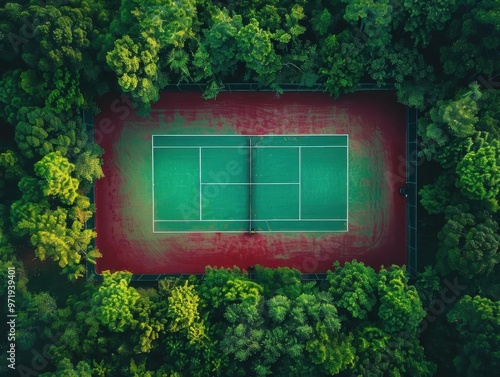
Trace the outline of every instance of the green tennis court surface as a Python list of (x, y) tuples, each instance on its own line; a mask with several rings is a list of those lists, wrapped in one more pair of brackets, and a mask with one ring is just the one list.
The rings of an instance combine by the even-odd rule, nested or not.
[(205, 232), (249, 232), (252, 228), (257, 232), (346, 232), (348, 228), (348, 135), (279, 135), (275, 136), (209, 135), (152, 135), (153, 233)]

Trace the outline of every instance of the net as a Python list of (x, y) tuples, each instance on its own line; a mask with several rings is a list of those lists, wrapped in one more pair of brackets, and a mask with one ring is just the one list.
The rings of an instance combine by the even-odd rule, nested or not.
[(252, 226), (252, 141), (250, 137), (249, 140), (249, 232), (252, 233), (254, 232)]

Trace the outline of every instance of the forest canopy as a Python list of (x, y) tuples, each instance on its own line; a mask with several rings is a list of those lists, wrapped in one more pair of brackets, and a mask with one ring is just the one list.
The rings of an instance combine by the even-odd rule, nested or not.
[[(8, 292), (8, 266), (17, 269), (17, 375), (26, 376), (282, 376), (494, 376), (500, 361), (499, 203), (500, 189), (500, 3), (496, 0), (335, 0), (226, 0), (30, 0), (1, 2), (0, 11), (0, 291)], [(306, 282), (297, 270), (257, 267), (255, 272), (208, 267), (203, 279), (167, 279), (154, 284), (135, 284), (127, 271), (103, 273), (102, 281), (85, 280), (86, 263), (93, 264), (103, 251), (94, 249), (95, 230), (86, 227), (95, 210), (91, 200), (92, 182), (102, 177), (102, 151), (82, 120), (82, 111), (99, 112), (95, 101), (107, 92), (120, 93), (145, 117), (168, 85), (199, 84), (207, 101), (234, 82), (251, 84), (281, 94), (286, 83), (323, 91), (335, 97), (357, 90), (362, 83), (393, 88), (400, 103), (418, 110), (419, 196), (419, 276), (412, 282), (402, 266), (382, 266), (377, 270), (356, 261), (334, 265), (324, 281)], [(34, 258), (44, 262), (41, 272), (29, 267)], [(11, 372), (4, 361), (0, 366), (0, 374)]]

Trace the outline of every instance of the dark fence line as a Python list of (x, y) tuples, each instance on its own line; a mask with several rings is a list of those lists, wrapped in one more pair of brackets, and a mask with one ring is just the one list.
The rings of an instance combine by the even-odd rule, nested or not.
[(407, 270), (411, 278), (415, 280), (417, 273), (417, 207), (418, 199), (417, 178), (418, 158), (417, 129), (418, 113), (417, 109), (407, 108), (407, 150), (406, 155), (407, 167), (406, 171), (407, 179), (406, 183), (407, 195), (406, 207), (407, 213)]
[[(199, 280), (203, 280), (205, 275), (206, 274), (134, 274), (132, 277), (132, 281), (137, 282), (151, 282), (163, 280), (171, 278), (186, 280), (190, 277), (193, 276)], [(325, 280), (327, 275), (326, 273), (317, 274), (311, 273), (302, 274), (302, 281), (318, 281)], [(102, 281), (102, 276), (98, 274), (95, 270), (95, 266), (88, 263), (87, 266), (87, 279), (91, 279), (95, 281)], [(253, 280), (255, 277), (255, 272), (249, 272), (248, 275), (249, 279)]]
[[(269, 87), (263, 87), (259, 84), (255, 83), (223, 83), (220, 92), (227, 92), (252, 91), (269, 91), (273, 92), (277, 90)], [(285, 92), (290, 91), (319, 92), (325, 92), (326, 90), (324, 84), (320, 83), (311, 86), (307, 86), (299, 84), (289, 83), (282, 83), (278, 86)], [(197, 84), (171, 84), (166, 86), (163, 90), (167, 92), (171, 91), (186, 92), (202, 92), (206, 90), (208, 84), (201, 83)], [(375, 83), (361, 83), (357, 85), (356, 90), (360, 91), (367, 90), (393, 90), (394, 86), (391, 84), (387, 84), (379, 86)]]
[[(86, 131), (88, 138), (93, 137), (94, 133), (94, 116), (92, 112), (88, 110), (82, 110), (82, 121), (85, 126)], [(89, 262), (86, 262), (86, 278), (89, 279), (93, 277), (102, 280), (102, 278), (95, 271), (95, 265)], [(85, 229), (91, 229), (95, 231), (95, 214), (90, 219), (85, 222)], [(91, 206), (95, 205), (95, 185), (93, 184), (91, 189), (88, 195), (90, 202)], [(95, 243), (95, 239), (93, 239), (90, 245), (94, 248), (96, 247)]]

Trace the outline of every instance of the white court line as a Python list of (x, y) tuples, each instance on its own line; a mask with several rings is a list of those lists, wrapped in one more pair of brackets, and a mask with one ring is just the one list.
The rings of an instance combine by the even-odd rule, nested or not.
[(346, 162), (346, 173), (347, 199), (346, 203), (347, 203), (346, 213), (347, 223), (347, 231), (346, 229), (347, 233), (349, 229), (349, 182), (350, 175), (349, 177), (349, 135), (347, 135), (347, 147), (346, 151), (347, 155)]
[[(258, 233), (294, 233), (298, 232), (309, 233), (340, 233), (348, 231), (348, 217), (349, 207), (348, 202), (349, 198), (348, 194), (349, 178), (349, 134), (288, 134), (266, 135), (216, 135), (212, 134), (208, 135), (194, 135), (184, 134), (182, 135), (152, 135), (152, 166), (153, 198), (153, 233), (240, 233), (243, 231), (162, 231), (156, 232), (154, 229), (155, 222), (176, 222), (193, 221), (197, 222), (197, 220), (154, 220), (154, 149), (159, 148), (176, 149), (174, 148), (185, 149), (193, 149), (198, 148), (200, 152), (200, 221), (215, 221), (219, 222), (238, 221), (250, 221), (248, 220), (202, 220), (202, 203), (201, 184), (207, 184), (201, 182), (201, 146), (185, 146), (181, 147), (175, 146), (154, 146), (154, 137), (248, 137), (268, 138), (273, 137), (282, 138), (299, 136), (300, 137), (314, 137), (318, 136), (343, 137), (347, 137), (347, 145), (343, 146), (334, 146), (328, 145), (322, 146), (318, 145), (310, 146), (304, 145), (296, 146), (255, 146), (252, 148), (295, 148), (299, 147), (316, 148), (347, 148), (347, 219), (285, 219), (255, 220), (258, 221), (347, 221), (347, 230), (313, 230), (267, 231), (263, 230)], [(204, 148), (249, 148), (244, 146), (204, 146)], [(254, 184), (267, 184), (271, 185), (282, 184), (288, 185), (299, 184), (299, 192), (301, 189), (301, 182), (296, 183), (251, 183)]]
[(301, 161), (302, 147), (300, 146), (298, 147), (299, 151), (298, 161), (299, 175), (299, 192), (298, 203), (299, 219), (301, 219)]
[(283, 137), (306, 136), (312, 137), (319, 136), (348, 136), (348, 134), (271, 134), (273, 135), (268, 134), (264, 135), (246, 134), (245, 135), (241, 134), (233, 134), (229, 135), (229, 134), (224, 135), (214, 134), (156, 134), (152, 136), (155, 137), (212, 137)]
[[(248, 149), (248, 146), (240, 145), (242, 146), (203, 146), (203, 148), (210, 149)], [(195, 149), (199, 148), (199, 146), (153, 146), (154, 149)], [(296, 148), (299, 146), (295, 145), (296, 146), (252, 146), (252, 149), (283, 149)], [(302, 147), (313, 148), (347, 148), (347, 146), (341, 146), (319, 145), (309, 146), (305, 145), (301, 145)]]
[[(290, 221), (301, 221), (305, 222), (310, 221), (347, 221), (347, 219), (252, 219), (253, 222), (257, 222)], [(203, 222), (249, 222), (249, 219), (235, 219), (231, 220), (215, 219), (204, 219)], [(155, 220), (155, 222), (198, 222), (201, 220), (187, 220), (181, 219), (183, 220)]]
[(202, 152), (202, 148), (200, 146), (199, 148), (199, 189), (200, 193), (199, 195), (200, 221), (202, 220), (202, 186), (202, 155), (201, 157)]
[(153, 138), (154, 138), (153, 135), (151, 139), (152, 147), (152, 155), (151, 153), (152, 161), (152, 186), (152, 223), (153, 231), (154, 233), (155, 225), (155, 221), (154, 217), (155, 213), (155, 198), (154, 179), (154, 153)]
[[(290, 233), (294, 234), (299, 233), (345, 233), (347, 230), (279, 230), (273, 231), (263, 230), (259, 230), (255, 233)], [(185, 233), (190, 234), (197, 233), (209, 234), (222, 233), (236, 233), (240, 234), (249, 232), (246, 230), (241, 230), (239, 231), (156, 231), (152, 233), (156, 233), (176, 234)]]
[[(198, 145), (194, 145), (192, 146), (157, 146), (153, 146), (154, 149), (197, 149), (201, 147)], [(234, 148), (236, 148), (235, 146)]]
[(299, 182), (285, 183), (260, 183), (256, 182), (248, 183), (240, 183), (236, 182), (230, 183), (206, 183), (202, 182), (201, 185), (221, 185), (219, 186), (228, 185), (297, 185), (301, 184)]
[(249, 191), (249, 231), (251, 234), (252, 230), (252, 184), (251, 186), (252, 180), (252, 148), (251, 150), (252, 142), (252, 138), (249, 138), (249, 180), (250, 186), (248, 191)]

